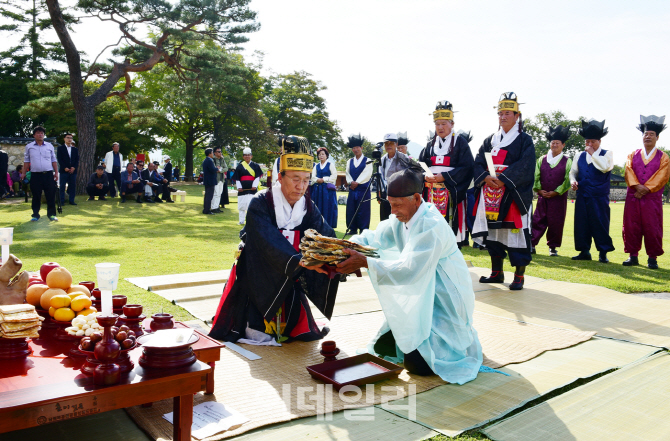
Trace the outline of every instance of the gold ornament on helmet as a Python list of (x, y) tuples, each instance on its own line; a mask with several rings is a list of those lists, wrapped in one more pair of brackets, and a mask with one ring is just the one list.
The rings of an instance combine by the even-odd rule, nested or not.
[(308, 140), (304, 137), (293, 135), (281, 136), (278, 139), (278, 144), (281, 148), (281, 153), (279, 171), (281, 172), (290, 170), (299, 171), (311, 172), (313, 168), (313, 157)]

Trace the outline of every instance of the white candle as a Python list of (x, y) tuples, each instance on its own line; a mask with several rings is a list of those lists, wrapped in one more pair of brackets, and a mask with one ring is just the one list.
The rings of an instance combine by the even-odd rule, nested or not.
[(113, 312), (112, 296), (113, 292), (108, 290), (101, 290), (101, 311), (103, 315), (111, 315)]
[(6, 228), (0, 228), (0, 244), (2, 247), (2, 262), (3, 264), (8, 261), (9, 257), (9, 246), (13, 241), (13, 227), (8, 227)]
[(105, 315), (113, 314), (112, 293), (118, 286), (118, 277), (120, 264), (116, 263), (100, 263), (95, 265), (97, 273), (98, 286), (101, 291), (101, 312)]

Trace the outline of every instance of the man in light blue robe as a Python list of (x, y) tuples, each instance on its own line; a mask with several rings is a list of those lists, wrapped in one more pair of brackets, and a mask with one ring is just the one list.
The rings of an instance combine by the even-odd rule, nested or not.
[(470, 274), (456, 241), (453, 231), (433, 204), (422, 201), (423, 177), (417, 170), (407, 169), (393, 174), (388, 182), (388, 198), (393, 212), (389, 219), (380, 223), (375, 231), (366, 230), (360, 235), (353, 236), (350, 241), (377, 248), (380, 258), (367, 258), (354, 250), (345, 250), (351, 257), (338, 265), (338, 272), (350, 273), (361, 267), (366, 267), (375, 290), (378, 295), (385, 317), (383, 325), (368, 347), (369, 352), (403, 363), (408, 371), (420, 375), (436, 374), (449, 383), (463, 384), (476, 378), (482, 362), (482, 349), (473, 325), (474, 295)]

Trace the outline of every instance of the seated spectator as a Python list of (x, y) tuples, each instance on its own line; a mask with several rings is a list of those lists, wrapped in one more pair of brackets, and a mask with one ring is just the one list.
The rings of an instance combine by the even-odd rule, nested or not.
[(13, 184), (12, 187), (14, 193), (20, 196), (24, 196), (22, 194), (18, 194), (21, 192), (22, 186), (21, 177), (21, 172), (23, 168), (22, 164), (17, 166), (17, 167), (10, 175)]
[[(154, 197), (155, 201), (160, 203), (164, 202), (173, 203), (173, 201), (170, 196), (170, 189), (168, 180), (164, 178), (164, 176), (159, 173), (158, 167), (158, 163), (154, 161), (154, 169), (151, 174), (152, 182), (157, 184), (156, 191)], [(159, 199), (158, 193), (161, 193), (161, 197)]]
[[(153, 192), (152, 187), (150, 182), (151, 176), (151, 171), (147, 168), (144, 167), (144, 161), (140, 160), (136, 160), (136, 171), (141, 184), (143, 189), (144, 201), (148, 203), (154, 203), (153, 198)], [(148, 163), (148, 167), (152, 167), (152, 163)]]
[(106, 200), (105, 195), (109, 190), (109, 181), (106, 173), (105, 172), (105, 165), (98, 165), (95, 173), (92, 174), (89, 179), (86, 190), (89, 196), (88, 200), (91, 201), (95, 200), (95, 196), (98, 196), (99, 200)]
[[(136, 201), (138, 203), (142, 203), (141, 197), (144, 187), (139, 177), (137, 172), (133, 171), (134, 167), (132, 163), (128, 163), (125, 171), (121, 173), (121, 203), (126, 203), (126, 194), (137, 194)], [(139, 170), (139, 163), (138, 168)]]

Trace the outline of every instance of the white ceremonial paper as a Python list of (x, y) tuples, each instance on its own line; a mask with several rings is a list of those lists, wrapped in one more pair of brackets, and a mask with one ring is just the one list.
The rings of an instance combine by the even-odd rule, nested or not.
[(226, 347), (231, 350), (241, 355), (250, 360), (257, 360), (263, 358), (258, 355), (252, 352), (242, 348), (239, 346), (233, 343), (229, 342), (225, 342)]
[(190, 339), (194, 331), (189, 328), (177, 328), (179, 329), (160, 330), (156, 332), (146, 341), (141, 344), (145, 347), (170, 347), (179, 346), (187, 343)]
[[(239, 426), (249, 421), (245, 416), (231, 408), (221, 403), (210, 401), (198, 405), (193, 407), (193, 421), (191, 429), (191, 434), (193, 438), (202, 439), (212, 436), (220, 432), (228, 430), (231, 428)], [(173, 425), (173, 411), (162, 416)]]
[(419, 162), (420, 166), (423, 168), (425, 176), (430, 178), (434, 177), (434, 175), (430, 170), (427, 165), (423, 162)]
[(484, 152), (487, 164), (487, 166), (491, 176), (495, 178), (497, 177), (497, 175), (495, 171), (495, 166), (493, 162), (492, 155), (492, 154), (488, 152)]

